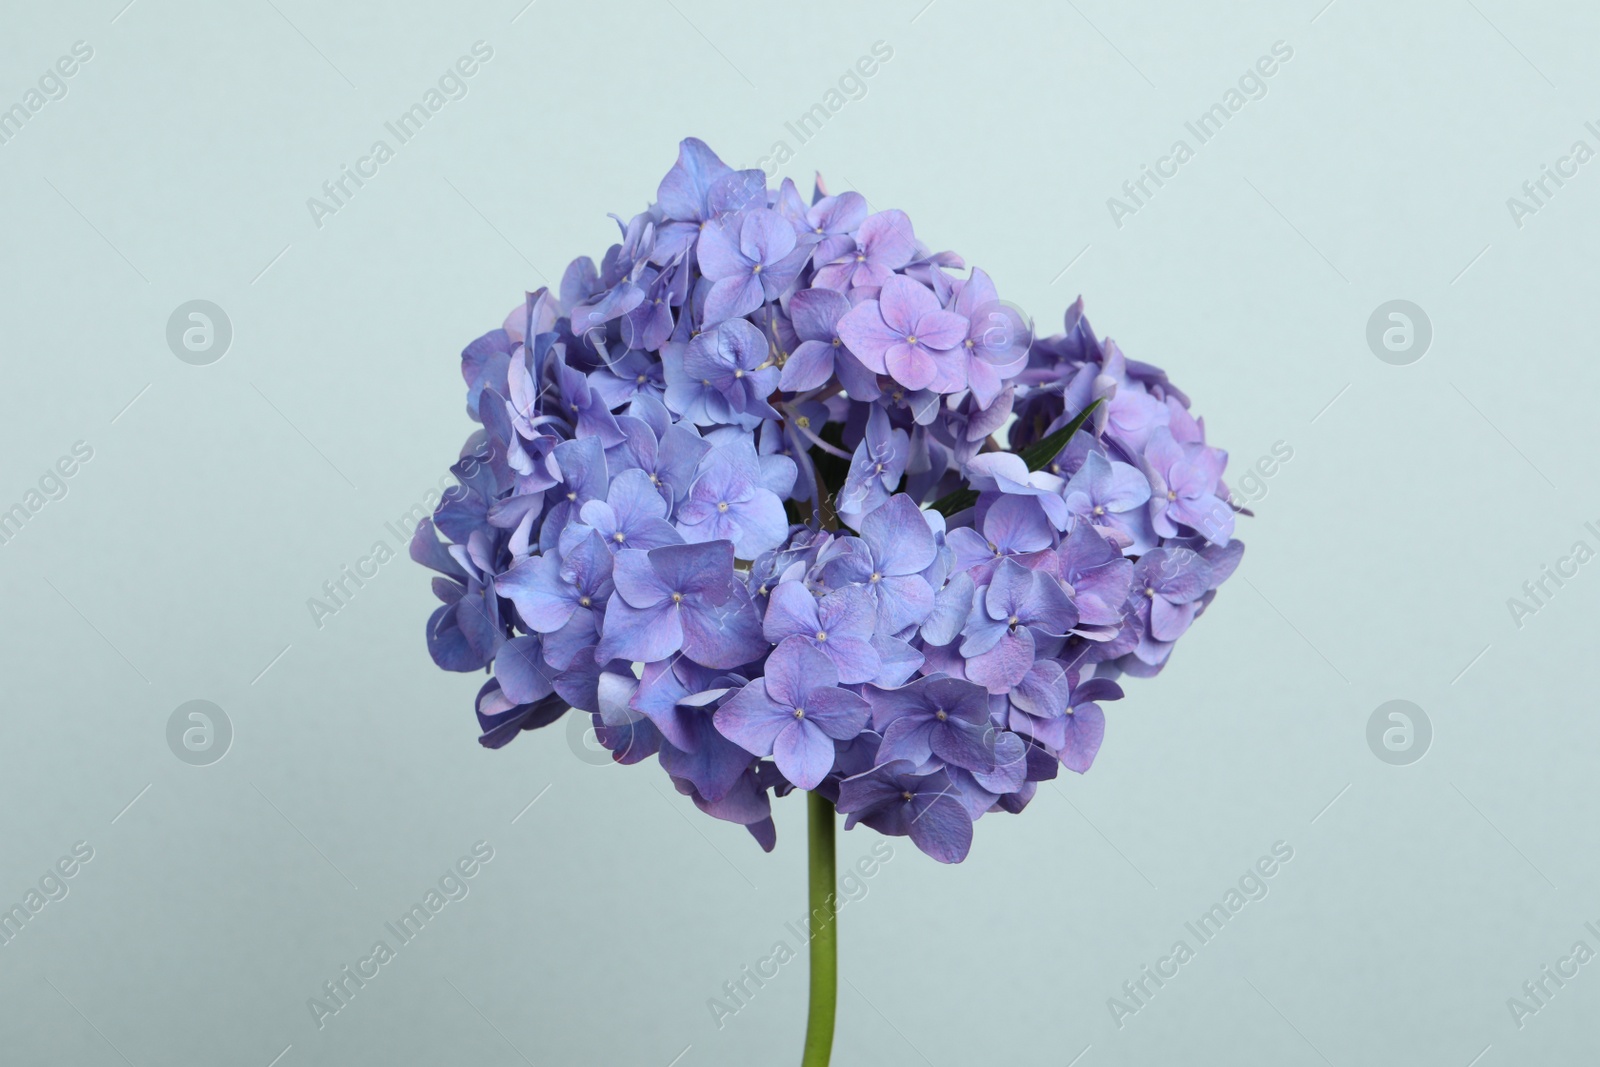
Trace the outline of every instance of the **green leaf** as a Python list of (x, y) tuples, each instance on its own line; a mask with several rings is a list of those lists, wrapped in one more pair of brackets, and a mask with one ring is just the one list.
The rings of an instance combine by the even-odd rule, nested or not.
[[(1030, 472), (1043, 469), (1061, 450), (1078, 430), (1085, 424), (1095, 408), (1101, 401), (1097, 398), (1064, 427), (1021, 452), (1020, 456)], [(971, 488), (957, 489), (928, 506), (948, 518), (975, 505), (979, 494)]]
[(1101, 400), (1097, 398), (1064, 427), (1024, 450), (1020, 454), (1030, 472), (1043, 469), (1063, 449), (1073, 436), (1086, 422)]
[(978, 493), (972, 489), (963, 488), (954, 491), (940, 498), (930, 505), (931, 509), (939, 512), (947, 518), (974, 505), (978, 498)]

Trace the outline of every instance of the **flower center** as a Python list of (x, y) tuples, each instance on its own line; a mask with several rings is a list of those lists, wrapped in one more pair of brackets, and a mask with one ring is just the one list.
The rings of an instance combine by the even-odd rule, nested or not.
[(675, 604), (681, 603), (684, 598), (682, 592), (674, 592), (670, 595)]
[(882, 577), (880, 573), (875, 572), (871, 574), (869, 579), (870, 583), (878, 583)]
[(1105, 513), (1105, 508), (1100, 505), (1096, 505), (1093, 509), (1093, 514), (1097, 516), (1103, 516)]
[(752, 273), (755, 274), (760, 274), (762, 269), (762, 264), (758, 263), (753, 266)]
[(729, 506), (727, 502), (723, 501), (717, 503), (717, 510), (720, 512), (726, 512)]
[(575, 501), (577, 494), (574, 492), (567, 492), (567, 499), (570, 501)]
[(796, 720), (802, 720), (805, 716), (805, 710), (798, 707), (794, 709), (793, 716)]
[(796, 418), (796, 425), (803, 430), (810, 426), (810, 421), (809, 417), (803, 415)]
[(646, 384), (647, 380), (647, 376), (644, 374), (639, 374), (636, 379), (636, 383), (641, 385)]
[(625, 542), (626, 536), (624, 532), (620, 530), (614, 533), (613, 538), (616, 542), (621, 543)]
[(913, 334), (906, 337), (906, 344), (914, 345), (918, 343), (917, 337)]
[(649, 478), (650, 482), (654, 485), (658, 485), (660, 484), (658, 475), (654, 473), (650, 473)]
[(1177, 494), (1174, 490), (1170, 490), (1166, 493), (1168, 501), (1173, 501), (1177, 499)]
[(1015, 628), (1019, 623), (1019, 618), (1013, 614), (1008, 620), (1008, 626)]
[(857, 254), (854, 260), (858, 263), (864, 262), (866, 257), (862, 254)]
[(592, 604), (591, 598), (586, 595), (579, 598), (579, 605), (586, 608), (591, 606)]
[(947, 721), (948, 715), (944, 709), (940, 708), (935, 710), (935, 718), (941, 722)]
[(743, 377), (745, 372), (742, 368), (736, 368), (734, 372), (734, 378), (739, 379)]
[(842, 342), (840, 338), (834, 337), (832, 340), (832, 346), (837, 347), (841, 346)]
[(901, 795), (906, 802), (911, 802), (914, 798), (914, 794), (909, 791), (903, 791)]
[(826, 630), (818, 630), (815, 635), (815, 638), (819, 641), (825, 642), (828, 636)]
[(1149, 587), (1147, 586), (1144, 590), (1144, 595), (1148, 598), (1152, 598), (1156, 595), (1153, 587)]

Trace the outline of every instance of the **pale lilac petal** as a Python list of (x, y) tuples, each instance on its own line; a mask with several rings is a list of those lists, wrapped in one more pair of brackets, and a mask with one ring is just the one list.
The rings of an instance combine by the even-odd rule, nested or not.
[(818, 614), (817, 599), (801, 581), (783, 581), (771, 591), (763, 624), (763, 632), (767, 640), (776, 645), (786, 637), (798, 634), (811, 637), (822, 628)]
[(1034, 662), (1035, 646), (1031, 631), (1024, 626), (1003, 634), (993, 648), (969, 659), (967, 669), (969, 679), (984, 686), (993, 694), (1004, 694), (1020, 682)]
[(742, 584), (734, 583), (726, 600), (719, 604), (698, 602), (682, 612), (683, 652), (692, 660), (707, 667), (726, 669), (741, 667), (759, 658), (770, 647), (762, 636), (760, 615)]
[(806, 718), (827, 735), (840, 741), (853, 739), (866, 726), (871, 714), (870, 705), (857, 694), (841, 688), (815, 688), (807, 695), (804, 707)]
[(867, 300), (853, 308), (837, 322), (838, 335), (865, 367), (877, 373), (887, 373), (885, 358), (889, 347), (903, 343), (904, 334), (886, 324), (880, 314), (878, 300)]
[(750, 273), (751, 262), (740, 250), (737, 237), (726, 223), (718, 221), (708, 224), (701, 230), (697, 247), (697, 257), (702, 274), (714, 281)]
[(630, 605), (637, 608), (648, 608), (656, 606), (669, 599), (672, 592), (657, 573), (648, 553), (642, 550), (625, 549), (615, 554), (612, 579), (619, 596)]
[(937, 861), (945, 863), (958, 863), (969, 854), (973, 833), (973, 823), (959, 800), (953, 794), (935, 795), (927, 800), (909, 826), (909, 836), (919, 849)]
[(790, 722), (778, 735), (773, 745), (773, 755), (778, 768), (796, 787), (808, 790), (815, 789), (833, 768), (835, 757), (835, 744), (817, 725), (803, 719)]
[[(803, 341), (787, 358), (782, 369), (779, 384), (781, 389), (791, 392), (801, 392), (817, 388), (825, 384), (834, 372), (836, 347), (829, 342), (816, 340)], [(806, 290), (813, 293), (818, 290)]]
[(731, 168), (721, 161), (705, 143), (696, 138), (687, 138), (680, 143), (678, 161), (662, 180), (657, 191), (657, 200), (669, 218), (687, 221), (697, 221), (704, 217), (707, 195), (712, 184), (731, 172)]
[(1066, 743), (1061, 747), (1060, 762), (1068, 769), (1081, 774), (1089, 769), (1101, 745), (1104, 735), (1104, 713), (1097, 705), (1090, 703), (1076, 707), (1067, 718), (1067, 730)]
[(497, 577), (494, 583), (496, 592), (514, 603), (519, 614), (531, 629), (539, 633), (551, 633), (565, 625), (577, 606), (577, 599), (571, 586), (561, 580), (558, 574), (559, 560), (554, 556), (539, 556), (522, 559), (507, 572)]
[(964, 317), (948, 311), (936, 310), (922, 316), (917, 322), (915, 334), (919, 343), (930, 349), (945, 350), (954, 348), (965, 340), (970, 325)]
[(892, 209), (871, 216), (864, 220), (858, 232), (858, 241), (867, 249), (874, 264), (888, 270), (897, 270), (909, 263), (916, 252), (916, 243), (911, 221), (903, 211)]
[(926, 661), (924, 654), (911, 646), (907, 641), (879, 634), (872, 637), (871, 642), (878, 654), (880, 662), (880, 673), (870, 681), (874, 684), (881, 687), (892, 687), (904, 685), (921, 669)]
[(607, 606), (603, 635), (596, 652), (597, 660), (622, 659), (631, 662), (653, 662), (665, 659), (682, 649), (684, 632), (680, 613), (668, 600), (648, 609), (630, 606), (620, 593), (613, 594)]
[(773, 699), (791, 708), (803, 706), (805, 699), (813, 689), (831, 687), (838, 684), (838, 675), (831, 661), (810, 643), (796, 636), (782, 641), (768, 658), (765, 675), (769, 692)]
[(1186, 632), (1194, 617), (1196, 607), (1193, 603), (1173, 604), (1164, 597), (1159, 595), (1151, 599), (1151, 612), (1150, 633), (1152, 637), (1164, 642), (1175, 641)]
[(835, 635), (830, 633), (827, 638), (818, 642), (819, 647), (834, 662), (841, 684), (858, 684), (872, 681), (878, 677), (882, 669), (880, 657), (872, 639), (850, 635)]
[(837, 336), (836, 327), (841, 318), (851, 310), (850, 300), (842, 294), (834, 290), (813, 288), (800, 290), (791, 298), (789, 310), (793, 327), (800, 338), (813, 341), (830, 342)]
[(747, 684), (714, 713), (714, 724), (721, 734), (755, 756), (764, 757), (772, 754), (774, 741), (782, 730), (794, 721), (790, 710), (773, 702), (767, 694), (762, 680), (758, 679)]
[[(940, 312), (937, 299), (930, 289), (911, 278), (901, 275), (895, 275), (884, 282), (878, 300), (878, 310), (884, 323), (902, 336), (914, 334), (923, 318), (932, 316)], [(961, 337), (965, 335), (965, 324), (960, 327)], [(963, 322), (959, 316), (951, 316)]]
[(774, 493), (763, 488), (755, 491), (748, 500), (740, 504), (735, 522), (737, 533), (733, 539), (736, 552), (740, 559), (749, 559), (780, 546), (788, 536), (789, 522), (782, 503)]
[(930, 386), (936, 379), (939, 369), (930, 353), (917, 344), (898, 342), (888, 346), (884, 354), (884, 361), (887, 373), (902, 385), (911, 390), (919, 390)]
[(937, 551), (937, 546), (927, 520), (915, 502), (906, 494), (898, 494), (869, 514), (861, 523), (862, 538), (871, 546), (878, 568), (885, 575), (902, 575), (919, 573), (932, 563)]
[(714, 283), (707, 298), (703, 314), (705, 323), (711, 323), (746, 315), (760, 307), (766, 297), (759, 277), (753, 274), (723, 278)]
[(795, 249), (795, 228), (775, 211), (765, 208), (758, 208), (747, 213), (740, 234), (740, 252), (753, 263), (774, 264)]

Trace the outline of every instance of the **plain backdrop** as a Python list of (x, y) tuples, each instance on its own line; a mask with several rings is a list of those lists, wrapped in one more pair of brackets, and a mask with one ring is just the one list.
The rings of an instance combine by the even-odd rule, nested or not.
[[(394, 558), (319, 626), (307, 606), (437, 485), (469, 429), (457, 353), (578, 254), (601, 255), (693, 134), (744, 166), (789, 143), (779, 173), (908, 211), (925, 243), (961, 252), (1050, 333), (1079, 293), (1097, 330), (1171, 372), (1239, 473), (1281, 444), (1292, 450), (1240, 526), (1245, 562), (1157, 680), (1130, 682), (1093, 770), (1046, 785), (1022, 817), (983, 818), (968, 862), (941, 868), (902, 841), (843, 914), (837, 1064), (1499, 1065), (1572, 1062), (1592, 1046), (1600, 963), (1587, 963), (1515, 1018), (1508, 1002), (1600, 927), (1593, 661), (1600, 562), (1587, 562), (1519, 620), (1506, 603), (1585, 540), (1597, 550), (1593, 244), (1600, 222), (1600, 162), (1575, 163), (1574, 141), (1600, 150), (1593, 6), (1496, 0), (1001, 4), (954, 0), (776, 5), (697, 0), (324, 4), (301, 0), (9, 3), (0, 17), (0, 109), (20, 103), (79, 41), (93, 52), (1, 147), (0, 510), (21, 502), (78, 442), (93, 453), (0, 549), (4, 731), (0, 747), (0, 903), (20, 903), (80, 841), (94, 854), (0, 951), (0, 1041), (6, 1063), (35, 1065), (761, 1064), (797, 1061), (807, 994), (804, 959), (787, 964), (719, 1028), (707, 1001), (766, 956), (804, 911), (804, 810), (798, 796), (777, 804), (777, 851), (694, 811), (656, 766), (604, 766), (563, 723), (490, 753), (476, 743), (473, 678), (439, 672), (424, 651), (428, 573)], [(480, 841), (493, 852), (453, 901), (320, 1028), (307, 1006)], [(212, 701), (232, 724), (226, 757), (197, 767), (168, 747), (168, 719), (188, 700)], [(220, 306), (233, 332), (223, 359), (193, 366), (168, 347), (168, 318), (193, 299)], [(1422, 760), (1395, 766), (1368, 746), (1373, 710), (1397, 698), (1423, 709), (1433, 734)], [(1411, 300), (1431, 322), (1432, 346), (1407, 366), (1377, 358), (1368, 319), (1390, 300)], [(1207, 945), (1186, 930), (1280, 841), (1294, 854)], [(493, 54), (406, 144), (385, 130), (479, 41)], [(787, 129), (881, 41), (892, 53), (806, 142)], [(1279, 44), (1292, 53), (1205, 144), (1187, 129)], [(396, 151), (336, 212), (315, 219), (306, 202), (384, 138)], [(1139, 1003), (1122, 992), (1182, 939), (1194, 957)], [(1182, 139), (1194, 154), (1137, 203), (1122, 191)], [(844, 864), (880, 840), (864, 831), (840, 835)]]

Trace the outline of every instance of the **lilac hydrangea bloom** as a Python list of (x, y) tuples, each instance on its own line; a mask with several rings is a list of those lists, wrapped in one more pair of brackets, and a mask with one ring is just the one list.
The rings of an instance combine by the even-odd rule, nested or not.
[(982, 521), (981, 533), (973, 527), (964, 527), (949, 531), (947, 541), (955, 555), (955, 567), (969, 571), (977, 582), (988, 582), (999, 563), (1008, 557), (1025, 556), (1051, 549), (1055, 543), (1055, 535), (1043, 509), (1036, 498), (1028, 495), (1004, 495), (990, 505)]
[(1040, 638), (1065, 636), (1077, 622), (1077, 611), (1068, 594), (1047, 570), (1031, 570), (1010, 559), (1001, 560), (989, 584), (977, 588), (965, 628), (960, 652), (967, 662), (966, 677), (987, 687), (990, 693), (1003, 694), (1019, 683), (1033, 664)]
[(767, 208), (760, 208), (705, 227), (698, 244), (698, 257), (703, 274), (714, 283), (707, 296), (703, 312), (709, 323), (749, 314), (789, 290), (811, 250), (796, 247), (795, 230), (780, 214)]
[(867, 590), (875, 600), (878, 624), (881, 632), (894, 634), (922, 622), (933, 608), (933, 589), (921, 573), (934, 563), (938, 548), (923, 513), (909, 497), (901, 493), (880, 505), (862, 520), (860, 538), (838, 541), (839, 550), (823, 569), (822, 577), (831, 584), (857, 585)]
[(813, 285), (843, 291), (857, 287), (881, 287), (910, 262), (917, 248), (909, 218), (899, 210), (890, 210), (864, 218), (854, 236), (854, 247), (843, 252), (837, 259), (818, 269)]
[(743, 588), (734, 578), (732, 544), (725, 540), (700, 544), (674, 545), (651, 550), (628, 549), (617, 553), (613, 577), (615, 589), (606, 607), (606, 631), (596, 650), (597, 662), (620, 658), (641, 662), (659, 661), (681, 651), (696, 662), (711, 667), (731, 668), (750, 661), (763, 652), (758, 620)]
[[(922, 244), (903, 212), (870, 210), (859, 194), (768, 187), (762, 171), (732, 169), (701, 141), (686, 139), (648, 209), (618, 222), (620, 238), (601, 257), (574, 259), (556, 288), (529, 293), (460, 355), (473, 433), (450, 469), (459, 482), (417, 526), (410, 554), (435, 573), (426, 647), (443, 670), (487, 673), (473, 702), (482, 745), (491, 749), (580, 713), (618, 764), (656, 762), (698, 811), (745, 827), (762, 848), (774, 847), (773, 800), (796, 788), (817, 791), (858, 826), (902, 836), (941, 863), (963, 860), (982, 816), (1019, 813), (1061, 768), (1084, 774), (1103, 748), (1108, 704), (1124, 695), (1116, 679), (1156, 674), (1241, 561), (1222, 452), (1167, 375), (1095, 334), (1076, 301), (1055, 336), (1038, 337), (983, 270)], [(1079, 429), (1041, 461), (1037, 445), (1089, 410)]]
[(701, 460), (698, 473), (678, 511), (678, 528), (687, 541), (696, 542), (724, 539), (731, 541), (739, 557), (746, 560), (778, 547), (788, 535), (788, 525), (780, 498), (763, 484), (758, 456), (747, 441), (713, 447)]
[(921, 775), (905, 760), (879, 766), (862, 774), (847, 779), (841, 784), (838, 809), (848, 814), (847, 828), (859, 821), (889, 836), (909, 836), (917, 847), (939, 862), (956, 863), (964, 859), (970, 850), (973, 834), (973, 820), (946, 772), (940, 769)]
[(1112, 533), (1127, 546), (1144, 543), (1141, 508), (1151, 498), (1151, 483), (1134, 466), (1109, 459), (1099, 452), (1091, 452), (1080, 469), (1068, 481), (1063, 491), (1068, 510), (1077, 521), (1101, 528), (1103, 533)]
[(906, 760), (919, 768), (935, 757), (945, 763), (975, 771), (992, 771), (995, 767), (995, 728), (991, 721), (989, 694), (982, 686), (935, 673), (894, 690), (870, 689), (867, 696), (873, 712), (873, 725), (882, 737), (878, 755), (879, 761)]
[(892, 427), (886, 413), (880, 408), (874, 408), (868, 417), (866, 432), (851, 458), (851, 464), (843, 487), (837, 497), (837, 510), (843, 520), (853, 526), (858, 526), (864, 516), (888, 500), (903, 478), (909, 456), (907, 431)]
[(959, 314), (941, 309), (933, 291), (911, 278), (896, 274), (883, 283), (877, 300), (864, 300), (839, 321), (840, 336), (865, 366), (913, 390), (929, 389), (941, 393), (959, 392), (967, 385), (960, 371), (962, 355), (950, 353), (965, 340), (970, 323)]
[(787, 638), (768, 657), (764, 678), (749, 683), (715, 713), (717, 729), (756, 756), (772, 755), (781, 773), (799, 788), (814, 789), (835, 766), (835, 741), (846, 741), (856, 736), (869, 720), (869, 706), (862, 696), (838, 687), (838, 676), (831, 659), (800, 638)]
[(864, 400), (876, 399), (879, 392), (874, 377), (844, 343), (838, 329), (841, 319), (852, 309), (848, 297), (829, 289), (813, 288), (795, 293), (789, 308), (792, 324), (800, 343), (787, 357), (782, 370), (780, 385), (785, 391), (800, 392), (820, 388), (837, 375), (846, 393), (854, 398)]
[(861, 587), (848, 586), (818, 597), (801, 581), (792, 580), (779, 583), (769, 596), (763, 631), (768, 641), (778, 644), (791, 635), (805, 641), (832, 660), (841, 682), (853, 684), (868, 682), (878, 677), (882, 666), (879, 652), (872, 642), (875, 630), (875, 602)]
[(1143, 455), (1150, 473), (1150, 516), (1156, 532), (1164, 537), (1176, 537), (1180, 534), (1179, 526), (1188, 526), (1215, 543), (1225, 544), (1230, 540), (1234, 525), (1233, 511), (1215, 495), (1226, 458), (1224, 453), (1200, 443), (1178, 443), (1164, 427), (1151, 434)]
[(582, 534), (586, 528), (599, 535), (606, 547), (614, 551), (624, 548), (649, 549), (682, 542), (683, 538), (666, 519), (669, 508), (651, 475), (640, 469), (625, 469), (610, 483), (606, 499), (587, 501), (579, 510), (580, 524), (569, 525), (566, 532)]

